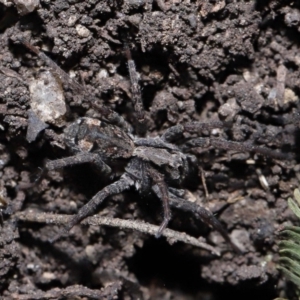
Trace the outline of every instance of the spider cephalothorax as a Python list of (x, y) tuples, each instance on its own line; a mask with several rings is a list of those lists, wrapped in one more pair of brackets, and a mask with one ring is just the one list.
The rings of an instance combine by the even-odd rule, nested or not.
[[(125, 163), (124, 172), (118, 179), (101, 190), (78, 211), (77, 215), (73, 217), (67, 226), (67, 231), (88, 216), (96, 212), (97, 208), (108, 196), (122, 192), (132, 187), (141, 192), (151, 191), (163, 201), (164, 218), (157, 233), (158, 237), (166, 227), (171, 217), (170, 205), (185, 210), (191, 211), (220, 232), (226, 240), (230, 242), (230, 238), (217, 219), (207, 210), (194, 203), (182, 199), (182, 183), (192, 174), (197, 173), (198, 165), (197, 157), (188, 153), (192, 147), (213, 147), (227, 150), (250, 151), (277, 158), (285, 158), (281, 153), (262, 147), (255, 146), (249, 143), (238, 143), (217, 138), (201, 137), (192, 138), (183, 144), (177, 143), (181, 139), (184, 132), (197, 133), (198, 136), (204, 129), (221, 128), (225, 125), (222, 121), (217, 121), (208, 123), (192, 122), (176, 125), (166, 130), (163, 135), (154, 138), (133, 136), (129, 130), (131, 126), (119, 115), (105, 106), (97, 106), (102, 114), (102, 118), (106, 121), (85, 117), (79, 118), (64, 130), (64, 141), (73, 154), (73, 156), (52, 161), (46, 163), (45, 170), (51, 170), (72, 165), (86, 163), (94, 163), (104, 175), (108, 176), (114, 172), (113, 164), (120, 159)], [(136, 70), (128, 48), (126, 48), (126, 52), (132, 88), (132, 98), (136, 112), (137, 126), (136, 133), (144, 132), (146, 124)], [(55, 73), (73, 89), (82, 90), (85, 94), (85, 89), (72, 79), (50, 59), (36, 48), (22, 40), (24, 45), (34, 52), (49, 65), (50, 69)], [(94, 100), (92, 96), (88, 96)]]

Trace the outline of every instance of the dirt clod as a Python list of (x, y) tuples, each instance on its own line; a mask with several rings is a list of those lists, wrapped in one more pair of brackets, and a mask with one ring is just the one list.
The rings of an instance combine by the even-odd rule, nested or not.
[[(198, 299), (200, 294), (210, 299), (272, 299), (290, 292), (276, 268), (278, 257), (277, 228), (295, 221), (285, 202), (299, 184), (299, 131), (300, 59), (298, 46), (300, 22), (299, 2), (267, 1), (145, 1), (76, 0), (4, 1), (0, 3), (0, 196), (0, 219), (2, 223), (0, 230), (0, 293), (4, 299), (64, 299), (68, 297), (79, 299)], [(173, 237), (157, 239), (134, 228), (93, 225), (79, 225), (61, 239), (51, 243), (61, 231), (61, 223), (28, 221), (16, 218), (24, 213), (42, 217), (72, 215), (99, 191), (120, 176), (123, 165), (111, 176), (103, 176), (94, 165), (86, 164), (49, 172), (43, 178), (41, 169), (48, 161), (70, 156), (64, 137), (64, 127), (81, 117), (108, 119), (116, 112), (129, 123), (128, 130), (135, 134), (136, 117), (124, 48), (126, 44), (130, 49), (137, 69), (147, 124), (147, 137), (157, 137), (171, 126), (193, 122), (227, 121), (222, 128), (197, 132), (186, 132), (177, 139), (179, 144), (199, 136), (214, 139), (220, 138), (270, 148), (286, 155), (286, 160), (245, 152), (195, 146), (190, 152), (196, 157), (195, 163), (202, 171), (177, 187), (176, 193), (183, 197), (185, 188), (194, 203), (206, 207), (215, 214), (243, 254), (237, 255), (217, 232), (209, 228), (194, 215), (181, 209), (173, 209), (170, 230), (182, 232), (183, 242), (188, 235), (193, 244), (174, 243)], [(100, 219), (145, 222), (157, 225), (161, 221), (162, 209), (157, 197), (150, 193), (140, 195), (132, 189), (109, 198), (100, 206), (96, 217)], [(54, 74), (34, 52), (28, 50), (19, 42), (26, 39), (57, 63), (66, 73)], [(65, 75), (76, 80), (85, 88), (84, 98), (78, 87), (60, 83), (60, 77)], [(195, 247), (206, 243), (221, 252), (220, 258), (205, 249)], [(288, 299), (296, 299), (292, 293)]]

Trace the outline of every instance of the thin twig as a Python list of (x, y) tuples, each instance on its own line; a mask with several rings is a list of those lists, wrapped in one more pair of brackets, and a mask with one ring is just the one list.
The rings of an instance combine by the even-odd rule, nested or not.
[(29, 294), (22, 294), (14, 293), (10, 295), (10, 298), (3, 298), (6, 299), (31, 300), (41, 300), (41, 299), (45, 300), (56, 299), (56, 300), (61, 299), (74, 299), (78, 297), (86, 297), (89, 299), (112, 299), (118, 295), (118, 292), (121, 288), (121, 282), (114, 282), (109, 284), (104, 288), (100, 290), (90, 289), (86, 287), (80, 285), (76, 285), (70, 286), (66, 288), (60, 289), (62, 288), (56, 288), (49, 290), (45, 292), (40, 290), (33, 292)]
[[(83, 220), (80, 224), (98, 226), (103, 225), (121, 228), (126, 229), (131, 229), (145, 233), (153, 235), (157, 233), (159, 227), (151, 224), (133, 220), (125, 220), (117, 218), (111, 218), (94, 215), (96, 216), (89, 217)], [(73, 216), (71, 215), (62, 215), (47, 213), (38, 213), (31, 211), (24, 211), (16, 214), (16, 216), (19, 220), (27, 222), (35, 222), (40, 223), (60, 225), (67, 225)], [(188, 235), (185, 233), (178, 232), (170, 229), (165, 229), (161, 234), (166, 237), (169, 243), (172, 244), (179, 241), (207, 250), (216, 255), (220, 256), (220, 251), (216, 248), (204, 242), (202, 237), (198, 239)]]

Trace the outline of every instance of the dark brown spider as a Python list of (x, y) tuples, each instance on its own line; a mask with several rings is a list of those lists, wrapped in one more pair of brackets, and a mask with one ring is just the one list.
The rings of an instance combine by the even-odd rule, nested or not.
[[(187, 178), (197, 172), (197, 158), (193, 155), (189, 154), (188, 150), (194, 147), (212, 147), (221, 149), (254, 152), (280, 159), (284, 158), (283, 154), (263, 147), (259, 147), (249, 143), (240, 143), (216, 138), (200, 137), (191, 139), (183, 145), (176, 144), (184, 132), (199, 133), (205, 129), (222, 128), (225, 124), (220, 121), (208, 123), (191, 122), (174, 126), (167, 129), (163, 135), (154, 138), (133, 136), (130, 132), (131, 126), (118, 114), (106, 107), (97, 105), (102, 115), (102, 120), (84, 117), (78, 119), (64, 130), (65, 143), (73, 153), (73, 156), (52, 161), (46, 163), (44, 170), (48, 171), (68, 166), (85, 163), (92, 163), (97, 165), (103, 174), (108, 176), (113, 172), (112, 167), (117, 160), (127, 160), (123, 175), (117, 180), (101, 190), (79, 210), (66, 227), (67, 231), (87, 217), (95, 213), (98, 207), (108, 196), (120, 193), (134, 186), (141, 193), (152, 190), (163, 203), (164, 218), (156, 235), (158, 238), (167, 226), (171, 216), (170, 206), (191, 212), (220, 232), (225, 239), (232, 244), (229, 237), (219, 221), (206, 209), (183, 199), (184, 190), (178, 189)], [(135, 65), (128, 48), (124, 50), (128, 60), (128, 65), (131, 83), (132, 98), (137, 118), (137, 132), (143, 132), (145, 128), (145, 116), (142, 103), (139, 83)], [(72, 79), (55, 63), (42, 52), (27, 42), (23, 40), (22, 43), (41, 58), (63, 82), (76, 91), (80, 91), (83, 95), (86, 93), (83, 87)], [(97, 103), (90, 94), (85, 96)], [(169, 187), (166, 182), (173, 186)]]

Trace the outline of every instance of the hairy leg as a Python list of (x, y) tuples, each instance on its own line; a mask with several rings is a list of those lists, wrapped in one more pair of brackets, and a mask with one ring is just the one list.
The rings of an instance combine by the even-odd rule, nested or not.
[(131, 52), (128, 46), (128, 45), (125, 44), (124, 50), (128, 63), (128, 68), (130, 77), (132, 98), (133, 103), (137, 118), (137, 128), (138, 134), (143, 134), (146, 130), (146, 124), (145, 113), (142, 101), (141, 91), (139, 83), (139, 78), (138, 74), (136, 70), (135, 64), (131, 56)]
[(209, 211), (203, 207), (179, 197), (170, 191), (169, 193), (170, 205), (181, 210), (192, 212), (195, 215), (201, 220), (207, 224), (211, 226), (216, 230), (222, 235), (226, 242), (230, 243), (233, 248), (237, 253), (241, 253), (241, 251), (232, 241), (228, 235), (228, 234), (218, 219)]
[(44, 168), (40, 168), (40, 172), (36, 178), (32, 183), (28, 184), (21, 184), (19, 185), (19, 189), (26, 189), (31, 188), (39, 183), (46, 174), (48, 170), (49, 171), (75, 165), (86, 163), (94, 163), (97, 167), (100, 172), (105, 175), (109, 175), (111, 172), (111, 168), (102, 161), (98, 154), (94, 153), (79, 153), (79, 154), (72, 156), (64, 158), (51, 161), (47, 161)]
[(162, 148), (177, 151), (179, 151), (179, 147), (173, 144), (169, 143), (158, 137), (154, 138), (146, 137), (148, 138), (135, 138), (134, 142), (136, 146), (143, 146), (157, 148)]
[(230, 127), (230, 124), (225, 122), (219, 121), (215, 121), (211, 122), (204, 123), (200, 122), (190, 122), (180, 125), (176, 125), (169, 128), (168, 128), (162, 136), (161, 139), (167, 142), (172, 142), (177, 139), (182, 137), (182, 134), (185, 132), (195, 133), (199, 133), (204, 130), (210, 130), (215, 128), (219, 128)]
[(80, 93), (84, 90), (84, 87), (77, 82), (77, 81), (73, 79), (63, 70), (50, 58), (44, 53), (24, 39), (23, 38), (20, 42), (39, 57), (40, 59), (44, 61), (54, 74), (59, 77), (64, 84), (66, 84), (73, 90)]
[(169, 198), (169, 194), (167, 186), (164, 180), (164, 176), (153, 168), (149, 167), (148, 172), (156, 186), (157, 186), (159, 192), (156, 191), (156, 189), (153, 189), (157, 196), (162, 200), (163, 204), (164, 214), (164, 218), (162, 223), (159, 228), (158, 232), (156, 234), (156, 238), (160, 237), (163, 231), (167, 226), (171, 218), (171, 213), (169, 203), (170, 202)]
[(63, 83), (69, 87), (74, 91), (80, 94), (84, 97), (89, 98), (91, 105), (100, 112), (102, 117), (106, 119), (107, 121), (120, 127), (127, 131), (131, 131), (131, 127), (124, 119), (124, 118), (106, 106), (102, 104), (94, 97), (87, 92), (84, 86), (83, 86), (73, 79), (63, 70), (50, 58), (36, 47), (32, 45), (24, 39), (19, 41), (26, 47), (34, 53), (42, 60), (44, 61), (54, 74), (60, 78)]
[[(170, 206), (174, 207), (180, 210), (187, 211), (192, 213), (202, 221), (207, 224), (211, 226), (216, 230), (222, 235), (226, 242), (230, 243), (236, 252), (241, 253), (241, 251), (231, 240), (226, 231), (222, 225), (218, 220), (211, 212), (204, 208), (192, 202), (188, 201), (183, 198), (184, 194), (184, 190), (180, 189), (169, 188), (168, 191), (169, 198), (168, 196)], [(161, 198), (161, 192), (157, 185), (152, 188), (155, 193)]]
[(134, 185), (134, 180), (133, 180), (126, 174), (125, 174), (117, 181), (107, 186), (100, 191), (88, 202), (82, 207), (81, 207), (76, 216), (73, 217), (68, 224), (65, 229), (68, 231), (74, 226), (79, 223), (88, 216), (89, 216), (96, 212), (98, 206), (108, 197), (115, 194), (118, 194), (128, 189), (132, 186)]
[(287, 154), (272, 150), (268, 148), (254, 145), (249, 143), (235, 142), (217, 138), (210, 138), (207, 137), (203, 138), (197, 138), (190, 140), (184, 145), (183, 150), (187, 150), (194, 147), (211, 147), (219, 149), (228, 150), (232, 150), (242, 152), (253, 152), (277, 159), (290, 159), (291, 157)]
[(91, 153), (87, 152), (89, 153), (80, 153), (76, 155), (64, 158), (51, 161), (48, 161), (45, 166), (45, 169), (48, 171), (66, 167), (67, 166), (71, 166), (86, 163), (94, 163), (103, 174), (110, 174), (111, 172), (111, 168), (103, 162), (97, 153)]

